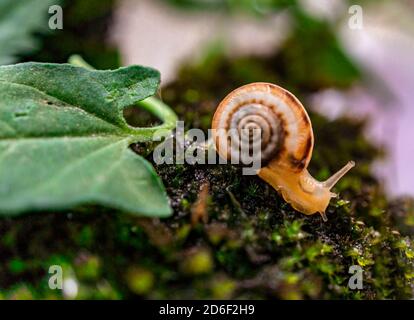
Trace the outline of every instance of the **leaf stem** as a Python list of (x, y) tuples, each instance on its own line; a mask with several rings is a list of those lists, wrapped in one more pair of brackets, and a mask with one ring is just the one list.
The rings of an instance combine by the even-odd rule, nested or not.
[(80, 55), (74, 54), (69, 57), (68, 62), (70, 64), (78, 67), (82, 67), (89, 70), (95, 70), (95, 68), (94, 68), (83, 59)]
[(174, 111), (167, 105), (160, 100), (154, 97), (149, 97), (139, 102), (136, 104), (150, 112), (161, 120), (164, 124), (150, 128), (133, 128), (134, 131), (138, 133), (142, 133), (146, 131), (151, 133), (151, 135), (157, 132), (164, 135), (167, 130), (169, 132), (175, 128), (178, 118)]

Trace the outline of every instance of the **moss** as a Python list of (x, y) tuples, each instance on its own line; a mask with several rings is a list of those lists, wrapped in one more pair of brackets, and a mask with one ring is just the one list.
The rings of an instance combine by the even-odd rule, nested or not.
[(127, 270), (126, 277), (126, 282), (129, 288), (134, 294), (141, 295), (147, 294), (152, 288), (154, 284), (154, 277), (153, 273), (149, 270), (137, 267), (132, 267)]
[(75, 259), (76, 274), (79, 279), (87, 281), (92, 281), (97, 279), (100, 277), (101, 267), (101, 262), (99, 257), (94, 255), (90, 255), (86, 253), (82, 253)]
[(213, 259), (211, 254), (209, 250), (204, 248), (192, 248), (186, 255), (181, 263), (181, 269), (184, 274), (189, 275), (198, 275), (207, 274), (211, 272), (213, 268)]
[(231, 298), (234, 294), (234, 293), (237, 288), (237, 284), (234, 280), (230, 279), (225, 276), (221, 275), (217, 275), (217, 276), (212, 278), (210, 286), (211, 293), (211, 297), (214, 299), (227, 299)]
[(8, 292), (7, 297), (7, 299), (14, 300), (31, 300), (33, 299), (33, 295), (32, 291), (28, 286), (24, 285), (19, 285), (17, 286)]

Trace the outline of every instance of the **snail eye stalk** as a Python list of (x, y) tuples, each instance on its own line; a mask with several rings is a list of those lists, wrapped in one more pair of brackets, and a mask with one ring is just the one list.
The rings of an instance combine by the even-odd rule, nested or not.
[(328, 190), (332, 189), (341, 178), (350, 170), (355, 166), (355, 162), (353, 161), (349, 161), (348, 163), (334, 174), (332, 176), (322, 183), (324, 187), (328, 189)]

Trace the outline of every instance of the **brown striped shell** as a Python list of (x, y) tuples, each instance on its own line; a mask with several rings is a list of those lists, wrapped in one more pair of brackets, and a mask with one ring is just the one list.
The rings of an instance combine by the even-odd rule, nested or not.
[(243, 129), (261, 128), (261, 157), (262, 163), (272, 162), (276, 165), (286, 166), (295, 172), (300, 171), (307, 167), (312, 155), (314, 139), (310, 120), (306, 111), (298, 99), (288, 91), (276, 85), (268, 83), (253, 83), (238, 88), (225, 97), (218, 107), (214, 115), (212, 123), (213, 135), (217, 150), (222, 158), (231, 159), (235, 151), (234, 148), (240, 148), (238, 143), (229, 144), (229, 136), (234, 137), (234, 132), (239, 132)]

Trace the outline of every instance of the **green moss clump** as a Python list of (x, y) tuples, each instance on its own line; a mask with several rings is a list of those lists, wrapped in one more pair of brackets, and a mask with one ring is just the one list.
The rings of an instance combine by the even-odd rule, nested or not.
[(135, 294), (139, 295), (143, 295), (149, 293), (152, 288), (154, 284), (154, 277), (153, 273), (149, 270), (137, 267), (132, 267), (128, 269), (126, 276), (126, 282), (130, 290)]
[(191, 275), (196, 275), (207, 274), (211, 273), (214, 267), (213, 261), (213, 257), (208, 249), (200, 248), (195, 248), (186, 255), (181, 263), (181, 269), (184, 274)]

